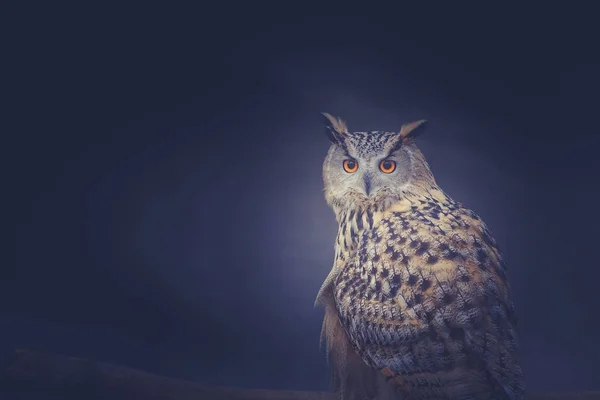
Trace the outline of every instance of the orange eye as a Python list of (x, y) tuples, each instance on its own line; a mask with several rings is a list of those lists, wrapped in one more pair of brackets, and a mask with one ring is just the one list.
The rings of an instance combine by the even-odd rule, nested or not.
[(347, 159), (348, 160), (344, 160), (343, 165), (344, 170), (348, 173), (352, 173), (356, 172), (358, 168), (358, 164), (357, 162), (353, 160)]
[(382, 162), (381, 160), (380, 167), (379, 165), (381, 171), (388, 174), (393, 172), (396, 168), (396, 162), (392, 160), (383, 160)]

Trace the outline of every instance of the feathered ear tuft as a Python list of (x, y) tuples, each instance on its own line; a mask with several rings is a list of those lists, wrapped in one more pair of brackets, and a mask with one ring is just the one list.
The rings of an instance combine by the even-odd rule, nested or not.
[(403, 142), (411, 138), (413, 138), (423, 133), (426, 121), (427, 120), (419, 120), (406, 124), (402, 125), (399, 135)]
[(417, 121), (402, 125), (400, 132), (391, 139), (386, 145), (386, 152), (391, 153), (395, 151), (403, 145), (410, 143), (414, 137), (421, 133), (422, 133), (424, 124), (426, 120)]
[(333, 143), (339, 143), (339, 139), (342, 134), (348, 133), (348, 129), (344, 121), (338, 118), (334, 117), (330, 114), (324, 112), (321, 114), (325, 117), (326, 133), (329, 139)]

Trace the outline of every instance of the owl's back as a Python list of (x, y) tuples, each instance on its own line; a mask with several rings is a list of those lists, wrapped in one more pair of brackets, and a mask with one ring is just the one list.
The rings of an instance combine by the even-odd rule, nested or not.
[(336, 262), (341, 271), (332, 284), (331, 291), (340, 322), (353, 348), (366, 364), (385, 375), (396, 389), (414, 399), (436, 399), (477, 398), (519, 399), (523, 397), (523, 379), (517, 353), (514, 310), (503, 260), (486, 226), (476, 214), (450, 199), (440, 189), (423, 196), (405, 199), (384, 212), (373, 210), (349, 210), (342, 215), (336, 248)]

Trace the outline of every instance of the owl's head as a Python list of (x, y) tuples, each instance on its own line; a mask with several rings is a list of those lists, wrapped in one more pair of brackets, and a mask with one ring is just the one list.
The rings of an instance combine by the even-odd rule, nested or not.
[(350, 132), (344, 122), (324, 112), (326, 127), (326, 132), (331, 144), (323, 166), (323, 176), (325, 188), (325, 196), (329, 204), (336, 208), (372, 207), (383, 208), (403, 198), (404, 194), (415, 186), (433, 185), (435, 182), (428, 165), (423, 156), (414, 143), (413, 139), (423, 129), (425, 121), (421, 120), (403, 125), (399, 132), (372, 131), (362, 132)]

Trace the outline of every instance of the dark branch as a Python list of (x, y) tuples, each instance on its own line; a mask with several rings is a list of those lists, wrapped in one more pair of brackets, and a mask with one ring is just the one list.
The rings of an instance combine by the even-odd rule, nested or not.
[[(209, 387), (196, 383), (159, 376), (129, 368), (58, 355), (40, 353), (27, 350), (15, 350), (10, 354), (0, 376), (0, 387), (11, 391), (35, 391), (65, 398), (69, 397), (90, 399), (99, 398), (122, 399), (222, 400), (338, 400), (336, 393), (320, 392), (260, 390)], [(529, 396), (529, 400), (600, 400), (600, 392), (561, 394)]]

